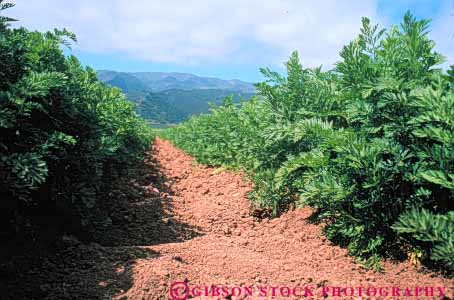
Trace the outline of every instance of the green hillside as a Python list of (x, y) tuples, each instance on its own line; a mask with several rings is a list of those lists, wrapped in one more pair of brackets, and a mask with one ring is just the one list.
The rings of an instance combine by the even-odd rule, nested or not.
[(136, 107), (137, 111), (140, 115), (146, 119), (155, 127), (161, 127), (179, 123), (187, 119), (187, 116), (174, 105), (169, 103), (162, 95), (153, 93), (150, 93), (138, 95), (138, 96), (129, 95), (128, 98), (133, 99), (136, 103)]
[[(128, 90), (141, 90), (160, 91), (172, 89), (192, 90), (193, 89), (215, 89), (248, 92), (255, 92), (255, 88), (253, 84), (239, 80), (225, 80), (217, 78), (207, 77), (203, 77), (188, 73), (168, 72), (121, 72), (106, 70), (99, 70), (98, 73), (99, 79), (107, 83), (110, 83), (119, 82), (127, 84), (121, 88)], [(138, 86), (138, 81), (143, 86)]]
[(194, 90), (185, 90), (173, 89), (151, 94), (176, 107), (184, 114), (188, 117), (189, 116), (208, 111), (210, 106), (209, 103), (213, 103), (218, 105), (222, 103), (223, 99), (228, 96), (232, 96), (234, 101), (238, 102), (242, 99), (249, 99), (255, 94), (251, 93), (245, 93), (237, 91), (231, 91), (216, 89)]
[(215, 89), (197, 90), (183, 90), (173, 89), (159, 92), (133, 92), (127, 93), (128, 98), (136, 104), (137, 111), (141, 116), (149, 121), (154, 127), (164, 127), (170, 125), (179, 123), (186, 120), (192, 116), (209, 111), (211, 103), (218, 105), (222, 104), (224, 98), (231, 96), (234, 102), (239, 103), (242, 99), (247, 100), (251, 98), (254, 94)]
[(238, 103), (242, 99), (248, 100), (255, 94), (255, 88), (252, 84), (237, 80), (223, 80), (215, 78), (209, 78), (196, 76), (192, 74), (152, 72), (130, 73), (101, 70), (103, 71), (98, 71), (98, 78), (108, 84), (120, 88), (127, 96), (132, 101), (136, 103), (138, 113), (156, 127), (163, 127), (181, 122), (192, 116), (209, 111), (211, 102), (219, 106), (225, 97), (232, 96), (233, 101)]
[(118, 87), (124, 92), (126, 93), (142, 91), (146, 91), (149, 90), (148, 86), (146, 85), (141, 81), (135, 77), (131, 75), (127, 74), (123, 74), (122, 76), (111, 76), (107, 77), (107, 76), (100, 77), (101, 80), (110, 85)]

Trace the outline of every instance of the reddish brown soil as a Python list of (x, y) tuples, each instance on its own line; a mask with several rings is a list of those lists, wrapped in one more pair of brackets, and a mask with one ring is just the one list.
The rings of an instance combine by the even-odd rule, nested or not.
[[(59, 299), (103, 299), (132, 300), (169, 299), (171, 285), (175, 282), (184, 282), (191, 287), (198, 285), (205, 286), (229, 286), (252, 287), (255, 297), (260, 287), (267, 287), (267, 296), (272, 292), (272, 286), (309, 288), (315, 294), (313, 298), (321, 299), (321, 290), (325, 287), (399, 287), (403, 289), (418, 286), (446, 287), (447, 296), (452, 297), (454, 281), (404, 262), (397, 263), (385, 262), (381, 273), (365, 270), (348, 256), (346, 250), (332, 244), (321, 233), (321, 226), (308, 221), (313, 211), (308, 208), (292, 210), (278, 218), (259, 220), (251, 216), (249, 204), (246, 195), (252, 186), (241, 175), (196, 164), (193, 159), (167, 142), (157, 139), (154, 145), (154, 154), (145, 161), (143, 174), (129, 186), (115, 190), (107, 208), (113, 224), (95, 237), (96, 243), (83, 243), (73, 236), (67, 236), (50, 251), (38, 255), (36, 251), (14, 257), (9, 261), (0, 265), (0, 299)], [(278, 299), (295, 299), (295, 297), (281, 297), (277, 294)], [(237, 297), (224, 297), (231, 300)]]
[(161, 244), (144, 248), (160, 254), (159, 256), (137, 260), (132, 270), (132, 287), (123, 293), (117, 294), (116, 299), (169, 299), (169, 286), (176, 281), (185, 281), (190, 286), (198, 285), (209, 286), (263, 286), (312, 287), (318, 294), (322, 288), (335, 286), (346, 287), (386, 287), (445, 286), (447, 295), (452, 297), (454, 281), (417, 268), (408, 262), (393, 263), (385, 262), (381, 273), (365, 270), (348, 256), (346, 250), (332, 244), (322, 236), (320, 226), (307, 221), (312, 212), (309, 208), (293, 210), (275, 219), (258, 221), (251, 217), (246, 195), (252, 186), (239, 175), (195, 164), (193, 159), (165, 141), (157, 140), (155, 144), (155, 156), (174, 194), (171, 198), (170, 217), (166, 221), (170, 229), (177, 224), (184, 224), (199, 228), (200, 236), (182, 242)]

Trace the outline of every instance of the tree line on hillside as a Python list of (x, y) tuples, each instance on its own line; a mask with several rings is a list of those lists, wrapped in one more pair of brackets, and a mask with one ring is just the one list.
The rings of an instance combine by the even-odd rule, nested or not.
[(242, 93), (237, 91), (233, 91), (214, 89), (201, 89), (185, 90), (171, 89), (158, 92), (149, 92), (145, 94), (141, 93), (127, 93), (128, 98), (135, 102), (137, 111), (142, 117), (149, 121), (153, 127), (168, 127), (182, 122), (187, 120), (192, 116), (209, 111), (212, 105), (220, 105), (225, 97), (232, 97), (233, 101), (237, 103), (248, 100), (255, 94), (251, 93)]

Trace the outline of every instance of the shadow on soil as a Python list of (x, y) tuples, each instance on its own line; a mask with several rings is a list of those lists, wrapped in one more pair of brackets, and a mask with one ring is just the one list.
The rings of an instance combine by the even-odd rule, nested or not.
[(136, 260), (143, 258), (152, 259), (158, 257), (159, 253), (142, 246), (184, 241), (202, 234), (199, 229), (177, 221), (172, 218), (171, 198), (174, 193), (165, 186), (166, 179), (159, 173), (159, 165), (149, 155), (139, 176), (134, 180), (119, 186), (117, 190), (111, 192), (111, 197), (102, 208), (109, 221), (94, 232), (89, 242), (83, 242), (71, 235), (65, 235), (56, 242), (11, 255), (7, 260), (0, 261), (0, 299), (60, 299), (111, 299), (115, 295), (128, 290), (133, 284), (132, 271)]

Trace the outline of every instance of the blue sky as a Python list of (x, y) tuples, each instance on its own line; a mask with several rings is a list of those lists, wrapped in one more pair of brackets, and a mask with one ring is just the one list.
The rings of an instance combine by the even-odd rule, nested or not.
[(433, 1), (425, 0), (372, 0), (352, 1), (322, 0), (315, 1), (293, 0), (191, 0), (128, 0), (80, 0), (76, 1), (56, 0), (15, 0), (16, 6), (8, 13), (21, 21), (16, 24), (39, 30), (65, 27), (77, 34), (79, 41), (73, 47), (72, 52), (85, 64), (98, 69), (108, 69), (122, 71), (166, 71), (187, 72), (199, 75), (230, 79), (234, 78), (249, 81), (257, 81), (261, 79), (259, 68), (266, 66), (281, 72), (284, 62), (292, 50), (298, 50), (304, 66), (312, 67), (322, 65), (329, 69), (339, 59), (338, 53), (342, 46), (358, 34), (361, 16), (367, 16), (384, 27), (399, 23), (407, 10), (412, 11), (418, 18), (432, 18), (431, 36), (437, 43), (437, 50), (447, 57), (446, 65), (454, 63), (454, 0)]

